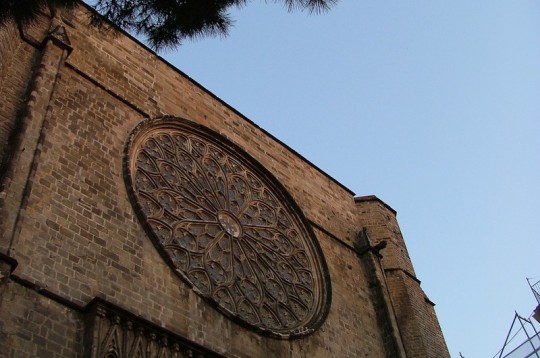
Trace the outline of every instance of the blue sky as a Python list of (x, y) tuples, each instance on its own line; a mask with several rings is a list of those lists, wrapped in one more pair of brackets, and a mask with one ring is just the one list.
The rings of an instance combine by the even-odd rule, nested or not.
[(254, 0), (239, 11), (234, 11), (235, 25), (226, 39), (207, 38), (186, 43), (177, 50), (161, 53), (167, 60), (359, 195), (376, 195), (398, 211), (398, 219), (418, 276), (427, 295), (437, 304), (436, 309), (452, 357), (493, 357), (502, 346), (515, 311), (528, 318), (536, 304), (524, 278), (540, 276), (538, 257), (540, 244), (540, 1), (454, 0), (341, 0), (331, 12), (316, 17), (299, 12), (289, 13), (272, 1)]

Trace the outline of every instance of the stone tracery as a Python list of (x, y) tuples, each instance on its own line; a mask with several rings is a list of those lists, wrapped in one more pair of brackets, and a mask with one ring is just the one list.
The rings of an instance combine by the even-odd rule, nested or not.
[(308, 333), (322, 323), (329, 303), (329, 286), (324, 261), (315, 241), (304, 220), (279, 184), (262, 169), (252, 164), (245, 154), (214, 134), (191, 127), (187, 121), (159, 121), (136, 133), (129, 146), (127, 163), (128, 185), (143, 222), (156, 243), (175, 269), (197, 292), (217, 305), (219, 310), (263, 332), (282, 337), (298, 336)]

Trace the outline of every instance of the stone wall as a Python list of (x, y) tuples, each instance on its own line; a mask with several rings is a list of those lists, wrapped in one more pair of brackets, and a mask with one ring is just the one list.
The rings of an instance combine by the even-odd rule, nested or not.
[(24, 105), (27, 93), (27, 87), (33, 72), (32, 67), (34, 66), (36, 50), (32, 47), (24, 46), (23, 42), (20, 38), (18, 28), (12, 23), (8, 23), (0, 30), (0, 83), (2, 89), (0, 93), (0, 158), (3, 158), (0, 172), (3, 171), (8, 160), (6, 157), (10, 152), (8, 148), (13, 145), (15, 138), (10, 138), (24, 109)]
[(82, 314), (54, 300), (39, 294), (34, 289), (30, 289), (16, 282), (12, 282), (3, 285), (0, 297), (0, 314), (2, 318), (0, 322), (0, 350), (4, 357), (77, 357), (82, 355), (83, 348), (80, 343), (83, 337), (83, 329)]
[[(395, 284), (393, 275), (386, 284), (385, 271), (378, 266), (376, 253), (369, 251), (359, 254), (356, 235), (366, 226), (375, 238), (397, 237), (380, 267), (397, 268), (414, 277), (414, 272), (394, 217), (389, 225), (380, 216), (380, 211), (354, 202), (353, 193), (178, 70), (130, 37), (116, 30), (88, 26), (88, 9), (82, 6), (53, 20), (44, 16), (25, 39), (11, 39), (21, 61), (14, 61), (9, 70), (10, 82), (2, 88), (2, 98), (11, 98), (0, 107), (3, 123), (14, 123), (21, 104), (19, 94), (31, 88), (31, 100), (23, 104), (30, 108), (21, 118), (21, 126), (7, 126), (4, 132), (21, 139), (9, 150), (2, 181), (2, 235), (0, 243), (4, 254), (5, 266), (14, 260), (19, 264), (9, 278), (5, 276), (0, 296), (4, 322), (0, 329), (0, 345), (10, 348), (13, 356), (82, 356), (84, 351), (82, 336), (86, 308), (96, 297), (195, 345), (225, 356), (238, 357), (323, 357), (331, 355), (342, 357), (367, 357), (404, 356), (408, 331), (417, 331), (423, 340), (419, 355), (407, 352), (407, 356), (448, 356), (434, 312), (416, 306), (416, 296), (421, 290), (417, 281)], [(297, 339), (278, 339), (262, 335), (226, 317), (198, 295), (172, 270), (149, 238), (138, 219), (128, 195), (123, 170), (126, 141), (133, 129), (146, 118), (156, 118), (164, 115), (186, 119), (218, 133), (243, 150), (281, 183), (306, 217), (326, 260), (332, 287), (330, 309), (326, 321), (313, 333)], [(411, 326), (399, 316), (411, 296), (414, 302), (406, 309), (425, 311), (426, 320)], [(59, 340), (53, 333), (65, 335), (65, 346), (46, 343)], [(12, 37), (3, 28), (0, 38)], [(424, 332), (438, 330), (434, 338)], [(402, 293), (392, 287), (406, 287)], [(32, 69), (32, 60), (41, 65)], [(24, 298), (15, 303), (14, 296)], [(405, 295), (398, 302), (396, 295)]]
[(411, 261), (396, 218), (396, 212), (386, 204), (374, 196), (368, 196), (355, 199), (361, 213), (359, 217), (361, 226), (365, 228), (373, 245), (377, 245), (384, 241), (387, 245), (378, 259), (384, 274), (384, 278), (401, 336), (407, 357), (435, 357), (447, 354), (448, 350), (434, 310), (434, 303), (430, 301), (420, 286), (420, 281), (416, 277)]

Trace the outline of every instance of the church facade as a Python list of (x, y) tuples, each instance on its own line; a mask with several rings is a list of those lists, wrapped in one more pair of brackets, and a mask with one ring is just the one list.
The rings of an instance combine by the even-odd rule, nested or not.
[(3, 160), (0, 169), (0, 352), (10, 357), (450, 357), (431, 301), (426, 296), (415, 273), (393, 209), (375, 196), (357, 196), (283, 143), (125, 33), (111, 26), (100, 27), (88, 26), (91, 10), (82, 4), (72, 11), (44, 12), (36, 23), (23, 29), (12, 23), (0, 29), (0, 154)]

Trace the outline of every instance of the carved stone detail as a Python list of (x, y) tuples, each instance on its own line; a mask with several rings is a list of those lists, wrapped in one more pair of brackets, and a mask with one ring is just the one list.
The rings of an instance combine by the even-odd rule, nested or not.
[(86, 334), (85, 357), (94, 358), (147, 358), (222, 357), (222, 356), (150, 323), (103, 300), (97, 299), (88, 304), (86, 316)]
[(127, 147), (126, 166), (127, 185), (140, 219), (159, 250), (180, 276), (198, 293), (216, 305), (220, 311), (260, 331), (283, 338), (307, 334), (320, 325), (325, 318), (330, 300), (330, 286), (325, 262), (312, 231), (295, 203), (273, 176), (240, 149), (217, 134), (184, 120), (166, 118), (144, 122), (135, 130)]

